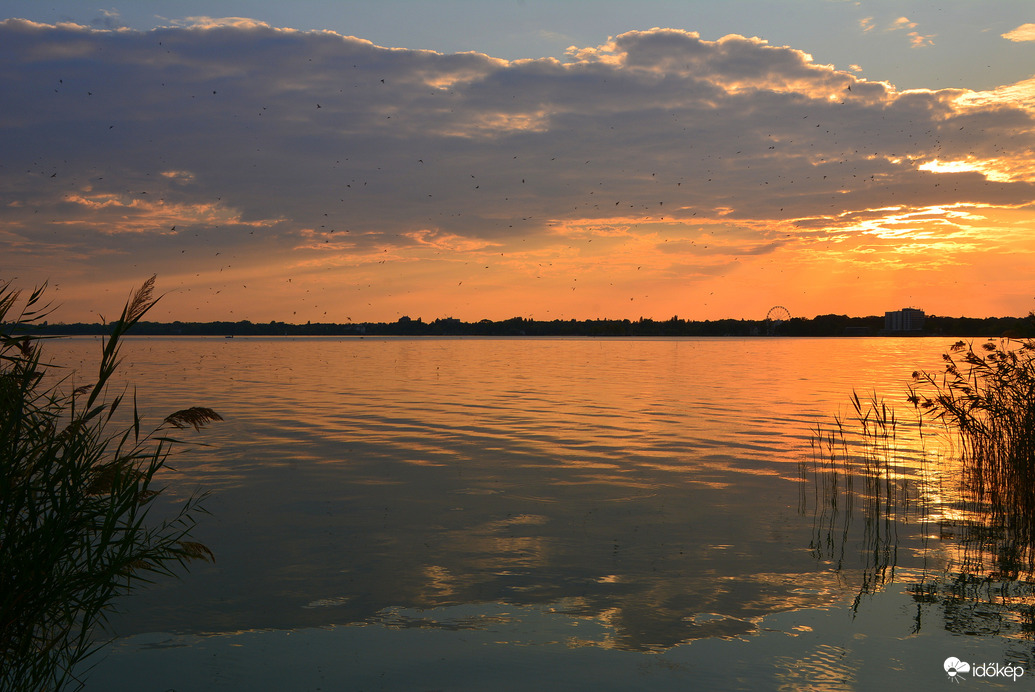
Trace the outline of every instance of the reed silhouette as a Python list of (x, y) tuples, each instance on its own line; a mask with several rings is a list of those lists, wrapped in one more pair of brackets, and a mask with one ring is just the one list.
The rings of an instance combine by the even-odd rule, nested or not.
[(1003, 339), (979, 345), (957, 341), (943, 357), (946, 366), (942, 372), (915, 371), (905, 400), (912, 415), (898, 417), (894, 408), (875, 395), (865, 401), (853, 392), (851, 415), (834, 417), (833, 425), (814, 430), (811, 457), (801, 461), (801, 512), (812, 513), (814, 528), (811, 548), (816, 557), (840, 572), (862, 566), (854, 608), (858, 608), (862, 598), (897, 580), (901, 548), (908, 539), (910, 569), (905, 571), (907, 588), (917, 603), (916, 630), (922, 626), (922, 603), (940, 603), (946, 629), (962, 634), (996, 634), (1035, 639), (1035, 341)]
[[(82, 686), (83, 662), (106, 643), (101, 635), (117, 596), (157, 575), (171, 575), (192, 560), (213, 560), (211, 550), (189, 537), (202, 508), (202, 495), (195, 494), (175, 508), (171, 517), (159, 519), (149, 515), (154, 498), (162, 491), (156, 480), (175, 442), (168, 434), (169, 429), (198, 428), (222, 418), (210, 409), (196, 407), (173, 413), (151, 432), (142, 434), (135, 394), (127, 399), (125, 391), (109, 398), (108, 385), (120, 362), (120, 339), (158, 300), (153, 298), (154, 276), (129, 299), (103, 348), (96, 378), (84, 386), (71, 388), (70, 378), (53, 377), (54, 368), (42, 360), (43, 338), (23, 335), (50, 312), (43, 301), (46, 284), (25, 299), (7, 283), (0, 284), (0, 655), (0, 690), (55, 690)], [(130, 423), (119, 425), (115, 415), (132, 404)]]

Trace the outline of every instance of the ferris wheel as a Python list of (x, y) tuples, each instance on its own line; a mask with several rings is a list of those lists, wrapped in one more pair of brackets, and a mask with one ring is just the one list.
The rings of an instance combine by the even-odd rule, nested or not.
[(771, 335), (775, 334), (779, 325), (786, 321), (790, 320), (791, 316), (789, 312), (785, 307), (777, 305), (773, 307), (768, 311), (765, 322), (767, 334)]

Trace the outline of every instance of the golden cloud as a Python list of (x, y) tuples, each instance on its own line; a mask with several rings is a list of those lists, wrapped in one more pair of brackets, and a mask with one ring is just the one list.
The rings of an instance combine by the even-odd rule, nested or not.
[(1035, 41), (1035, 23), (1026, 23), (1000, 36), (1014, 42)]

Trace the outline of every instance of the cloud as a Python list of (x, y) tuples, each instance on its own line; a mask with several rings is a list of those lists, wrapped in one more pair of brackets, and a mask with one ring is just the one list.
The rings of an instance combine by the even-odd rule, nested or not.
[(116, 10), (108, 10), (100, 9), (100, 17), (91, 20), (91, 26), (99, 29), (114, 30), (120, 29), (125, 26), (121, 21), (120, 13)]
[(859, 20), (859, 24), (861, 28), (864, 32), (868, 32), (873, 30), (875, 26), (874, 18), (872, 17), (866, 17)]
[(915, 48), (926, 46), (934, 45), (934, 40), (935, 34), (923, 35), (914, 31), (908, 33), (911, 45)]
[[(959, 106), (967, 108), (973, 107), (983, 111), (1000, 106), (1008, 108), (1021, 108), (1035, 113), (1035, 77), (1009, 85), (1005, 85), (991, 91), (963, 92), (957, 97), (956, 102)], [(1017, 122), (1020, 127), (1026, 127), (1025, 122)]]
[(917, 48), (934, 45), (934, 39), (937, 34), (922, 34), (915, 30), (918, 26), (917, 23), (904, 16), (894, 20), (888, 28), (889, 31), (903, 30), (908, 29), (913, 30), (907, 32), (912, 47)]
[(1031, 23), (1026, 23), (1000, 36), (1014, 42), (1035, 41), (1035, 24)]
[(244, 17), (225, 17), (191, 16), (181, 20), (175, 20), (171, 22), (171, 26), (196, 29), (234, 28), (243, 30), (254, 29), (267, 29), (272, 28), (268, 23)]
[(574, 48), (565, 59), (503, 60), (479, 53), (451, 54), (383, 47), (357, 37), (279, 28), (245, 18), (195, 18), (153, 31), (100, 31), (74, 25), (48, 26), (13, 19), (0, 24), (0, 89), (7, 96), (0, 119), (7, 144), (0, 178), (5, 219), (0, 240), (8, 261), (29, 277), (60, 269), (78, 276), (115, 275), (123, 266), (175, 276), (186, 285), (220, 287), (229, 273), (270, 277), (270, 285), (306, 278), (330, 292), (363, 296), (424, 272), (437, 287), (512, 282), (564, 279), (537, 269), (553, 261), (613, 281), (632, 281), (646, 256), (671, 275), (677, 266), (709, 267), (693, 276), (717, 276), (747, 262), (767, 262), (790, 253), (893, 242), (873, 230), (914, 224), (910, 244), (934, 242), (939, 224), (915, 211), (962, 204), (967, 208), (1021, 208), (1035, 201), (1030, 90), (1022, 83), (991, 92), (900, 90), (814, 61), (807, 52), (735, 34), (710, 42), (691, 32), (662, 28), (624, 33), (596, 46)]

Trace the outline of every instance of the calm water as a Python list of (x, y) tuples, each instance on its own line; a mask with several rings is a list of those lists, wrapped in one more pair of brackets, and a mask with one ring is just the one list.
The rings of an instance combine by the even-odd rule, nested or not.
[[(854, 507), (817, 475), (802, 474), (814, 427), (846, 409), (852, 388), (902, 402), (913, 369), (937, 369), (950, 339), (246, 339), (138, 338), (126, 342), (124, 372), (151, 421), (190, 405), (211, 406), (227, 420), (189, 439), (190, 451), (174, 459), (167, 504), (198, 489), (211, 493), (197, 536), (218, 555), (215, 565), (199, 564), (181, 581), (164, 581), (125, 599), (112, 625), (118, 638), (89, 677), (88, 690), (272, 690), (779, 689), (864, 690), (879, 685), (938, 690), (951, 683), (941, 664), (949, 655), (973, 662), (1028, 661), (1032, 645), (1009, 607), (967, 614), (936, 594), (916, 598), (909, 585), (951, 581), (955, 545), (934, 527), (953, 499), (929, 496), (928, 524), (906, 515), (869, 517), (864, 501)], [(95, 361), (101, 342), (83, 337), (50, 345), (51, 359), (80, 369)], [(971, 679), (984, 688), (1013, 687), (1029, 681)], [(930, 449), (934, 473), (951, 474), (951, 466)], [(906, 462), (897, 473), (904, 483), (924, 470)]]

